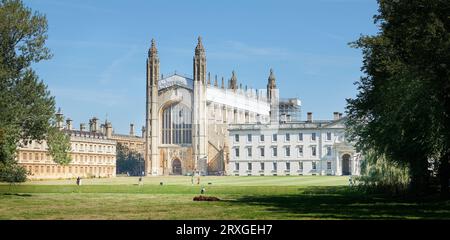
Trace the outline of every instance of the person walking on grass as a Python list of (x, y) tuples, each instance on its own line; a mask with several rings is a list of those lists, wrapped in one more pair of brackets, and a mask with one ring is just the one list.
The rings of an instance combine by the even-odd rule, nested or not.
[(80, 177), (78, 176), (76, 180), (76, 183), (79, 187), (80, 183)]
[(142, 177), (139, 177), (139, 186), (143, 186), (143, 184)]

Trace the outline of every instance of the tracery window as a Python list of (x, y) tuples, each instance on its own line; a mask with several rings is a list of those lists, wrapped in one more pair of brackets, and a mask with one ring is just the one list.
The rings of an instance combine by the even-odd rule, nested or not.
[(164, 109), (162, 116), (162, 135), (161, 139), (163, 144), (192, 144), (192, 123), (191, 110), (186, 106), (182, 104), (174, 104)]

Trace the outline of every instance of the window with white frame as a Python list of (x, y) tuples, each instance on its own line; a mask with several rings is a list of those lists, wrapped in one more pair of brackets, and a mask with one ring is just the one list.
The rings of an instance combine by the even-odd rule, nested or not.
[(327, 156), (331, 156), (332, 154), (332, 147), (330, 146), (328, 146), (326, 147), (327, 151)]
[(273, 157), (277, 157), (277, 147), (272, 147), (272, 155)]
[(261, 161), (260, 166), (261, 171), (264, 171), (265, 169), (265, 165), (263, 161), (262, 163)]
[(316, 162), (312, 162), (312, 170), (317, 170), (317, 166)]
[(239, 163), (235, 163), (235, 170), (238, 171), (239, 171)]
[(237, 134), (235, 134), (235, 142), (239, 142), (239, 135)]
[(235, 157), (239, 157), (239, 148), (237, 148), (239, 147), (235, 148)]
[(311, 155), (313, 156), (317, 156), (316, 146), (311, 146)]
[(311, 135), (311, 139), (312, 141), (316, 141), (316, 133), (312, 133)]
[(298, 139), (299, 141), (303, 141), (303, 133), (299, 133), (298, 135)]
[(332, 136), (331, 133), (332, 132), (327, 132), (326, 140), (329, 141), (331, 141)]
[(275, 142), (277, 141), (277, 134), (273, 134), (272, 137), (272, 141)]
[(264, 142), (264, 135), (262, 133), (260, 136), (260, 142)]
[(285, 135), (285, 141), (288, 142), (290, 141), (290, 135), (291, 134), (287, 133)]
[(248, 134), (247, 137), (247, 142), (251, 142), (252, 140), (252, 134)]
[(277, 171), (277, 162), (273, 162), (273, 171)]
[(263, 147), (258, 148), (260, 149), (260, 156), (263, 157), (265, 156), (265, 148)]
[(291, 167), (290, 162), (286, 162), (286, 170), (290, 171)]
[(299, 170), (302, 171), (303, 171), (303, 162), (299, 162)]
[(298, 156), (301, 157), (303, 156), (303, 145), (301, 145), (297, 147), (298, 151)]
[(332, 166), (330, 161), (328, 161), (327, 164), (327, 170), (331, 170), (331, 166)]
[(285, 149), (285, 155), (286, 157), (290, 157), (290, 146), (286, 146)]
[(252, 163), (248, 163), (247, 165), (249, 166), (247, 167), (250, 172), (252, 169)]
[(252, 149), (253, 148), (249, 147), (247, 149), (247, 155), (248, 157), (252, 157)]

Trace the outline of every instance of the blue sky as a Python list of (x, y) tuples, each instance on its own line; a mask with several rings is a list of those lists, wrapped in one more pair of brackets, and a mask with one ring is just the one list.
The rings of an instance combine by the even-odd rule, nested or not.
[(47, 16), (49, 27), (47, 44), (54, 56), (51, 60), (38, 63), (34, 67), (47, 85), (65, 114), (74, 120), (75, 128), (95, 115), (103, 121), (107, 115), (117, 133), (128, 133), (129, 123), (135, 123), (137, 132), (145, 121), (145, 63), (151, 39), (156, 39), (161, 65), (161, 74), (176, 72), (192, 75), (192, 59), (198, 36), (201, 35), (206, 50), (208, 69), (212, 76), (230, 78), (232, 70), (236, 71), (238, 82), (255, 88), (265, 88), (270, 68), (274, 69), (281, 97), (299, 97), (302, 101), (302, 119), (306, 119), (306, 112), (314, 112), (314, 119), (330, 119), (334, 111), (344, 112), (347, 98), (354, 97), (357, 92), (353, 83), (361, 76), (361, 50), (349, 48), (348, 43), (355, 40), (362, 34), (374, 34), (378, 31), (371, 18), (377, 11), (376, 0), (363, 0), (229, 1), (194, 0), (190, 1), (106, 0), (24, 0), (25, 4)]

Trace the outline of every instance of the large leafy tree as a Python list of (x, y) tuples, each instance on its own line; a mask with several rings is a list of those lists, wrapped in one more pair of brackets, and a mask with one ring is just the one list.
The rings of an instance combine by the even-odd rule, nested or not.
[(419, 193), (427, 192), (429, 182), (431, 163), (435, 165), (441, 178), (441, 193), (448, 194), (450, 135), (450, 76), (449, 72), (450, 56), (450, 0), (417, 0), (413, 1), (391, 0), (379, 0), (379, 12), (374, 18), (380, 30), (376, 36), (363, 36), (352, 45), (363, 50), (363, 59), (362, 71), (366, 74), (357, 82), (359, 93), (355, 99), (349, 99), (347, 109), (349, 117), (348, 123), (351, 135), (357, 142), (357, 147), (366, 152), (370, 151), (389, 161), (410, 168), (411, 184), (412, 189)]
[(131, 175), (140, 176), (142, 175), (142, 171), (144, 171), (144, 161), (143, 156), (139, 153), (133, 150), (122, 144), (118, 143), (117, 145), (116, 154), (117, 173), (128, 173)]
[[(55, 108), (55, 101), (48, 90), (46, 85), (41, 81), (31, 67), (32, 64), (44, 60), (51, 59), (50, 50), (44, 45), (47, 38), (47, 22), (45, 16), (31, 10), (23, 5), (20, 0), (1, 0), (0, 5), (0, 172), (19, 168), (11, 166), (16, 164), (15, 157), (17, 146), (24, 142), (45, 140), (53, 127)], [(13, 171), (17, 173), (24, 173), (24, 171)], [(6, 173), (0, 176), (11, 176)], [(15, 179), (24, 179), (19, 177)]]

